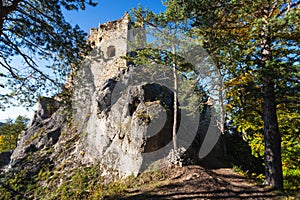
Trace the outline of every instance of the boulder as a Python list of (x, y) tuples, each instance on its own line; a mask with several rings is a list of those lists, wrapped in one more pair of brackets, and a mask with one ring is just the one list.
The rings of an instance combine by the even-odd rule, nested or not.
[(66, 118), (66, 113), (64, 113), (64, 107), (59, 108), (59, 104), (56, 100), (49, 98), (43, 97), (38, 100), (38, 109), (35, 113), (33, 118), (32, 118), (25, 131), (22, 132), (20, 139), (16, 148), (11, 155), (10, 168), (14, 167), (17, 163), (25, 158), (32, 153), (36, 152), (44, 148), (51, 148), (54, 144), (58, 142), (61, 132), (64, 123)]

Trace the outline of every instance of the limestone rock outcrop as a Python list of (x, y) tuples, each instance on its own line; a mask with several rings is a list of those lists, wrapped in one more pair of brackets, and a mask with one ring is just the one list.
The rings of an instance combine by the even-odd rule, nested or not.
[(59, 103), (55, 100), (51, 98), (41, 97), (38, 102), (38, 110), (35, 112), (33, 117), (27, 127), (25, 131), (22, 132), (20, 140), (16, 148), (13, 152), (11, 156), (10, 167), (13, 167), (20, 161), (27, 158), (31, 153), (36, 152), (42, 149), (52, 148), (53, 145), (57, 143), (60, 137), (63, 128), (66, 121), (66, 113), (64, 113), (64, 108), (62, 107), (59, 108)]
[[(41, 98), (39, 108), (23, 135), (11, 157), (10, 168), (24, 167), (24, 162), (33, 166), (43, 163), (54, 165), (69, 163), (73, 165), (98, 165), (103, 168), (104, 173), (115, 172), (120, 176), (124, 176), (132, 174), (137, 174), (146, 169), (152, 163), (167, 156), (172, 148), (172, 131), (174, 111), (173, 105), (174, 97), (173, 91), (158, 83), (133, 83), (134, 78), (131, 73), (135, 69), (120, 57), (127, 54), (127, 39), (133, 36), (129, 32), (131, 25), (127, 16), (117, 21), (109, 22), (91, 30), (89, 38), (94, 44), (94, 51), (82, 63), (73, 80), (73, 95), (71, 107), (67, 107), (54, 100), (46, 98)], [(186, 151), (188, 156), (196, 158), (200, 149), (201, 141), (203, 141), (211, 119), (211, 108), (206, 104), (198, 121), (192, 118), (180, 122), (180, 117), (188, 115), (181, 110), (178, 119), (181, 124), (178, 128), (178, 141)], [(43, 157), (43, 162), (36, 162), (39, 156)], [(197, 130), (191, 131), (189, 127), (197, 127)], [(32, 167), (32, 171), (38, 171), (36, 167)], [(28, 162), (32, 158), (36, 159)]]

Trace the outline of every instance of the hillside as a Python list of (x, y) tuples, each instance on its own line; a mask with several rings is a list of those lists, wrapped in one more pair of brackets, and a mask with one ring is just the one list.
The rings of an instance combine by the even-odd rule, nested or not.
[[(239, 174), (231, 168), (208, 169), (198, 165), (190, 165), (182, 167), (174, 166), (172, 167), (154, 168), (149, 171), (143, 172), (136, 177), (131, 176), (111, 182), (107, 182), (101, 177), (102, 171), (95, 167), (82, 168), (68, 174), (64, 174), (64, 176), (69, 176), (68, 180), (62, 182), (58, 185), (57, 179), (60, 179), (59, 170), (52, 173), (45, 169), (41, 170), (37, 177), (44, 180), (43, 184), (37, 187), (33, 185), (29, 186), (30, 180), (22, 182), (16, 176), (8, 186), (0, 181), (0, 199), (95, 199), (118, 200), (157, 200), (176, 199), (185, 200), (216, 199), (220, 200), (225, 199), (236, 200), (240, 199), (267, 200), (290, 200), (299, 199), (300, 196), (288, 197), (279, 192), (257, 185), (255, 181)], [(21, 184), (21, 182), (28, 185), (18, 185), (25, 190), (17, 192), (13, 184)], [(29, 198), (26, 193), (30, 187), (35, 190), (34, 195)]]
[(156, 172), (156, 176), (152, 177), (149, 175), (141, 175), (142, 178), (137, 186), (130, 188), (130, 187), (120, 194), (118, 194), (111, 196), (105, 198), (108, 199), (138, 200), (142, 199), (159, 199), (163, 200), (168, 199), (225, 199), (252, 199), (259, 200), (257, 199), (265, 200), (284, 199), (278, 193), (262, 187), (256, 186), (254, 181), (246, 178), (233, 171), (234, 170), (230, 168), (210, 169), (206, 169), (200, 166), (194, 165), (178, 168), (166, 169), (161, 172)]

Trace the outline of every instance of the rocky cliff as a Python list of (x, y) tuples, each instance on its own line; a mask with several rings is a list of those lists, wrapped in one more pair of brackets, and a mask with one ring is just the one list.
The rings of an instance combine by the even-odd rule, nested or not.
[[(103, 176), (111, 176), (118, 177), (127, 176), (132, 174), (136, 175), (146, 169), (156, 161), (169, 157), (172, 149), (172, 131), (174, 111), (173, 105), (174, 97), (173, 91), (160, 83), (135, 82), (134, 67), (128, 64), (121, 56), (127, 55), (127, 38), (131, 37), (129, 32), (131, 25), (126, 15), (123, 19), (117, 21), (109, 22), (91, 30), (89, 40), (94, 42), (94, 51), (82, 63), (72, 81), (73, 89), (73, 95), (70, 105), (61, 105), (59, 101), (48, 98), (40, 98), (39, 107), (27, 128), (23, 133), (17, 147), (12, 154), (10, 162), (6, 169), (10, 175), (22, 172), (22, 176), (31, 179), (46, 169), (51, 171), (50, 179), (54, 180), (53, 173), (62, 179), (54, 181), (59, 185), (67, 177), (66, 172), (71, 172), (83, 166), (98, 166), (101, 170)], [(195, 162), (201, 160), (198, 156), (202, 144), (210, 126), (216, 126), (210, 105), (205, 105), (198, 118), (190, 116), (183, 110), (179, 110), (178, 140), (180, 145), (180, 162)], [(219, 156), (222, 148), (220, 140), (208, 156)], [(218, 141), (218, 133), (212, 136)]]

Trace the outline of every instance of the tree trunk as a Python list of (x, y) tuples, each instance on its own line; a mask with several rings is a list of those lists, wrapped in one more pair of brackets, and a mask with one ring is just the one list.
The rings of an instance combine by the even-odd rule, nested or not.
[(282, 172), (281, 149), (281, 136), (279, 130), (277, 118), (274, 85), (273, 83), (267, 83), (264, 88), (263, 101), (264, 99), (263, 109), (264, 131), (265, 149), (265, 153), (264, 157), (265, 161), (265, 174), (266, 178), (264, 184), (272, 187), (276, 189), (283, 190), (283, 177)]
[(0, 11), (1, 9), (0, 16), (0, 36), (2, 36), (2, 31), (4, 22), (6, 15), (5, 17), (4, 7), (2, 6), (2, 2), (0, 5)]
[[(178, 147), (177, 146), (177, 123), (178, 107), (177, 99), (178, 99), (177, 95), (178, 91), (178, 80), (177, 71), (176, 67), (175, 60), (173, 60), (173, 68), (174, 86), (174, 98), (173, 107), (174, 113), (173, 118), (174, 116), (173, 123), (173, 146), (175, 151), (176, 151)], [(172, 50), (174, 55), (176, 54), (176, 50), (174, 44), (172, 44)]]
[(217, 67), (218, 81), (218, 83), (220, 87), (218, 90), (219, 102), (220, 113), (219, 114), (220, 118), (217, 123), (218, 127), (223, 135), (224, 135), (225, 131), (224, 124), (225, 126), (225, 113), (224, 106), (223, 89), (224, 91), (222, 76), (223, 78), (220, 67)]
[[(268, 19), (265, 19), (264, 21), (262, 34), (261, 35), (263, 39), (261, 43), (262, 53), (262, 80), (263, 88), (262, 86), (263, 94), (263, 111), (264, 131), (265, 149), (264, 153), (265, 173), (265, 180), (264, 184), (270, 186), (275, 189), (283, 190), (283, 176), (282, 171), (281, 148), (281, 137), (278, 125), (277, 113), (276, 104), (275, 85), (274, 81), (278, 75), (276, 74), (276, 70), (268, 66), (266, 62), (270, 62), (273, 60), (272, 55), (272, 51), (271, 47), (272, 41), (268, 33), (270, 32), (270, 26), (268, 23)], [(264, 8), (262, 10), (262, 17), (266, 13), (268, 13), (268, 9)]]

